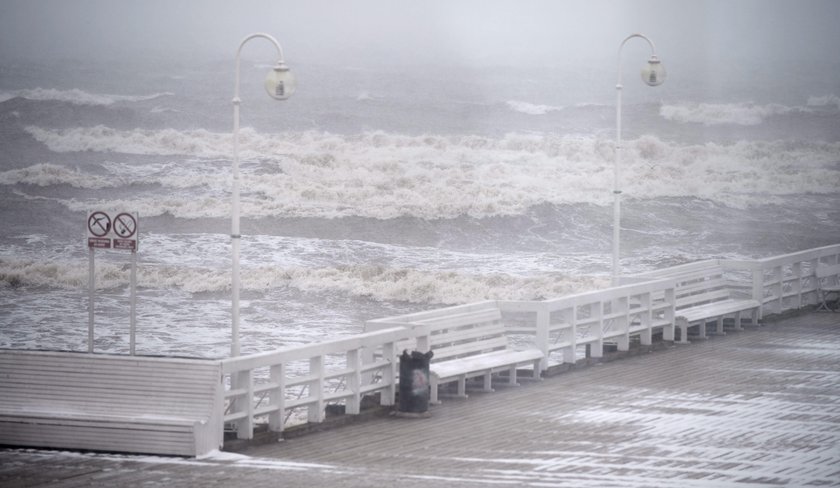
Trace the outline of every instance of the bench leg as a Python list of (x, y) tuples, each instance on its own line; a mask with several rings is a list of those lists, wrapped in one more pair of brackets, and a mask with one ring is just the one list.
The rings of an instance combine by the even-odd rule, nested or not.
[(484, 380), (484, 384), (483, 391), (488, 392), (492, 392), (494, 391), (492, 387), (492, 370), (488, 370), (483, 376)]
[(466, 375), (463, 375), (459, 377), (457, 381), (458, 385), (458, 391), (457, 395), (463, 398), (467, 398), (466, 389)]
[(542, 359), (538, 359), (534, 361), (533, 368), (534, 373), (533, 374), (533, 378), (536, 380), (541, 381), (542, 379)]
[(663, 340), (673, 342), (675, 339), (675, 328), (674, 324), (670, 324), (663, 327)]
[(687, 320), (683, 319), (679, 319), (675, 325), (679, 329), (680, 333), (680, 340), (675, 342), (683, 344), (689, 344), (688, 337), (688, 328), (689, 324)]
[(740, 311), (735, 313), (734, 326), (734, 330), (738, 331), (742, 331), (743, 330), (742, 323), (742, 312)]
[[(570, 346), (562, 349), (563, 363), (576, 363), (576, 354), (575, 347)], [(541, 365), (541, 361), (537, 363)], [(541, 372), (541, 367), (540, 370)]]
[(706, 325), (706, 321), (707, 320), (703, 319), (698, 324), (699, 339), (706, 339), (707, 337)]
[(430, 404), (439, 404), (441, 403), (438, 398), (438, 383), (436, 375), (430, 375)]
[(590, 357), (595, 358), (599, 358), (603, 357), (603, 342), (601, 339), (590, 344)]
[(513, 386), (519, 386), (519, 384), (517, 381), (517, 369), (516, 365), (514, 365), (510, 368), (509, 377), (509, 384)]
[(640, 332), (640, 344), (644, 346), (648, 346), (652, 344), (652, 329), (648, 328)]
[(629, 334), (626, 334), (618, 338), (617, 343), (617, 350), (620, 351), (628, 351), (630, 342), (629, 338)]
[(718, 335), (725, 335), (724, 326), (724, 317), (722, 316), (717, 318), (716, 323), (716, 332), (714, 332)]

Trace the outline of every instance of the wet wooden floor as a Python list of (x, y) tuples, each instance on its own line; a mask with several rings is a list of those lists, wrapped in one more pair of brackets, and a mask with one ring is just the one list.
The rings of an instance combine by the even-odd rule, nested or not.
[(495, 393), (472, 393), (468, 400), (452, 399), (432, 408), (429, 419), (377, 418), (268, 445), (250, 447), (239, 453), (224, 453), (201, 460), (158, 457), (9, 449), (0, 451), (0, 486), (226, 486), (318, 486), (351, 487), (392, 486), (406, 487), (531, 486), (587, 487), (667, 487), (840, 486), (840, 313), (808, 313), (749, 329), (572, 371), (516, 388), (500, 386)]

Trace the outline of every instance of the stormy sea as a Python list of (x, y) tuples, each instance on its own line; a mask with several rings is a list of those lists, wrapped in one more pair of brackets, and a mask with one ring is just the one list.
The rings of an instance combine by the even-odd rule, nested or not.
[[(289, 59), (298, 80), (298, 92), (287, 101), (273, 101), (262, 90), (262, 80), (272, 61), (243, 61), (240, 147), (242, 179), (242, 352), (247, 353), (360, 333), (367, 319), (487, 299), (541, 299), (610, 286), (616, 112), (613, 64), (589, 71), (542, 65), (513, 71), (449, 65), (445, 72), (408, 66), (296, 63)], [(231, 312), (231, 197), (233, 61), (212, 62), (18, 62), (0, 65), (0, 347), (87, 351), (89, 259), (85, 219), (91, 210), (137, 213), (137, 353), (216, 358), (229, 355)], [(731, 85), (718, 90), (672, 67), (664, 90), (644, 86), (629, 63), (624, 75), (621, 250), (622, 273), (626, 274), (710, 258), (762, 258), (840, 242), (840, 88), (820, 72), (804, 71), (797, 83), (761, 82), (731, 72)], [(130, 252), (96, 250), (95, 351), (128, 352)]]

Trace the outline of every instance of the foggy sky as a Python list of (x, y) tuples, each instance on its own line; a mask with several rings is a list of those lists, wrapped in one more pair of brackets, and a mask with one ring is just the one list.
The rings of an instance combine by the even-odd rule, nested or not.
[[(291, 1), (121, 0), (0, 0), (0, 63), (16, 59), (141, 59), (222, 60), (232, 58), (241, 39), (251, 32), (266, 31), (279, 39), (290, 62), (357, 64), (371, 63), (509, 66), (574, 64), (586, 59), (598, 62), (615, 58), (620, 41), (631, 32), (642, 32), (655, 40), (661, 58), (674, 62), (714, 67), (714, 63), (746, 61), (784, 66), (791, 61), (838, 65), (840, 2), (829, 0), (725, 0), (703, 1), (647, 0), (530, 1), (526, 0), (367, 0), (357, 1), (295, 0)], [(247, 56), (259, 57), (270, 51), (268, 46), (248, 46)]]

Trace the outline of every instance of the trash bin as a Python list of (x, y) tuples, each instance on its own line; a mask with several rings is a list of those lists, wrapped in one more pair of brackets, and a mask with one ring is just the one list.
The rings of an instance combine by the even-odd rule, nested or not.
[(400, 357), (400, 368), (398, 413), (410, 416), (422, 416), (427, 413), (430, 396), (430, 383), (429, 379), (430, 371), (429, 364), (434, 352), (423, 353), (416, 351), (409, 353), (406, 349)]

